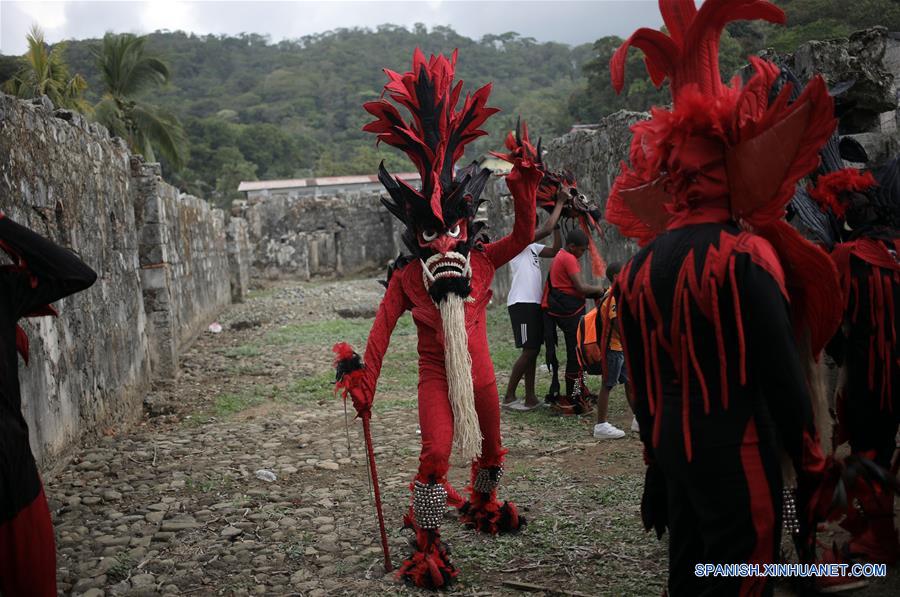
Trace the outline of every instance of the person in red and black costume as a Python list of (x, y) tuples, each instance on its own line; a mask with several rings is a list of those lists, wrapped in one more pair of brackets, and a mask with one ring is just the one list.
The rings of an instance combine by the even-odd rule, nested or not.
[(670, 535), (668, 594), (672, 596), (771, 594), (772, 584), (764, 577), (696, 577), (694, 568), (697, 563), (770, 563), (778, 558), (782, 518), (781, 449), (789, 455), (797, 480), (802, 529), (807, 536), (814, 526), (808, 505), (821, 486), (827, 465), (818, 441), (805, 361), (820, 352), (841, 321), (836, 269), (826, 254), (782, 220), (797, 181), (818, 166), (818, 152), (834, 130), (833, 104), (823, 80), (817, 76), (791, 104), (788, 89), (769, 102), (769, 91), (780, 71), (775, 65), (751, 56), (753, 74), (746, 83), (723, 84), (719, 73), (718, 44), (722, 30), (732, 20), (751, 19), (784, 22), (784, 12), (764, 0), (707, 0), (698, 9), (693, 0), (659, 0), (668, 34), (641, 28), (617, 50), (610, 63), (614, 88), (623, 88), (626, 54), (631, 45), (645, 51), (647, 68), (656, 85), (668, 78), (673, 100), (671, 109), (653, 108), (650, 119), (634, 125), (629, 166), (624, 164), (607, 203), (606, 219), (644, 247), (620, 272), (614, 286), (627, 366), (634, 384), (635, 408), (648, 466), (642, 508), (645, 526)]
[[(496, 499), (505, 452), (501, 445), (499, 398), (487, 341), (486, 308), (492, 296), (490, 286), (496, 269), (516, 257), (533, 239), (537, 188), (543, 175), (528, 157), (520, 152), (506, 181), (514, 200), (515, 223), (511, 234), (494, 242), (483, 242), (475, 215), (490, 171), (471, 165), (454, 175), (454, 163), (463, 156), (465, 145), (485, 133), (479, 128), (497, 109), (485, 107), (492, 86), (487, 85), (464, 97), (462, 108), (458, 110), (462, 81), (454, 83), (456, 52), (448, 59), (442, 55), (428, 59), (416, 49), (411, 71), (402, 74), (384, 69), (390, 81), (385, 87), (386, 96), (410, 112), (413, 120), (406, 122), (388, 98), (368, 103), (363, 107), (377, 118), (363, 129), (407, 153), (421, 174), (422, 189), (415, 189), (380, 167), (379, 178), (391, 197), (382, 202), (405, 226), (403, 241), (412, 255), (397, 259), (390, 272), (386, 291), (369, 335), (362, 369), (348, 345), (336, 345), (338, 372), (345, 371), (337, 385), (349, 393), (360, 417), (369, 417), (382, 363), (393, 330), (400, 316), (409, 309), (417, 328), (419, 363), (418, 407), (422, 444), (418, 472), (412, 484), (413, 501), (404, 523), (416, 533), (413, 553), (400, 567), (399, 576), (417, 586), (435, 589), (447, 586), (458, 574), (440, 537), (440, 528), (447, 504), (460, 508), (460, 521), (481, 532), (493, 534), (517, 530), (524, 522), (514, 504)], [(468, 501), (463, 499), (447, 481), (451, 449), (472, 463)]]
[(0, 247), (12, 260), (13, 264), (0, 266), (0, 595), (47, 597), (56, 595), (56, 563), (54, 535), (46, 498), (30, 447), (27, 425), (21, 411), (21, 399), (18, 375), (18, 355), (28, 362), (28, 338), (17, 323), (20, 318), (56, 315), (50, 303), (90, 287), (96, 279), (96, 273), (72, 253), (9, 219), (0, 210)]
[[(808, 194), (836, 223), (843, 241), (835, 245), (831, 254), (839, 272), (844, 310), (843, 323), (827, 350), (842, 367), (836, 390), (837, 432), (834, 438), (835, 446), (849, 441), (852, 453), (866, 456), (885, 469), (890, 468), (896, 451), (896, 439), (900, 417), (900, 270), (900, 157), (874, 172), (847, 168), (824, 174), (808, 190)], [(900, 557), (900, 546), (894, 521), (894, 492), (859, 482), (858, 506), (841, 524), (853, 535), (844, 552), (852, 557), (862, 557), (876, 562), (895, 563)]]

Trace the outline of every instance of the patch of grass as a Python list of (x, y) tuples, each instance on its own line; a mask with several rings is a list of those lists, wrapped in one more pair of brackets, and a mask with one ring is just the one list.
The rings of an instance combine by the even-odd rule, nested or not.
[(261, 348), (255, 345), (248, 344), (226, 349), (221, 351), (223, 355), (229, 358), (251, 358), (259, 356), (262, 354)]
[(262, 299), (267, 298), (273, 296), (277, 292), (278, 288), (268, 288), (264, 289), (258, 289), (250, 290), (247, 294), (245, 298), (246, 302), (247, 301)]
[(378, 399), (376, 399), (373, 405), (373, 412), (386, 412), (394, 410), (415, 410), (418, 403), (417, 398), (396, 398), (392, 399), (385, 397)]
[(214, 411), (215, 415), (224, 417), (240, 412), (263, 402), (270, 397), (275, 397), (279, 394), (278, 389), (271, 386), (252, 386), (238, 393), (223, 394), (216, 397), (214, 404)]
[[(314, 346), (329, 352), (332, 346), (337, 342), (344, 341), (349, 343), (357, 350), (362, 352), (373, 322), (372, 318), (360, 319), (346, 319), (338, 318), (285, 325), (267, 334), (265, 340), (266, 344), (306, 346)], [(415, 337), (415, 327), (410, 314), (406, 313), (399, 319), (392, 336), (392, 343), (403, 337)]]
[(136, 566), (137, 562), (126, 553), (120, 553), (115, 556), (116, 562), (107, 573), (108, 579), (114, 583), (122, 581), (130, 577), (132, 569)]
[(259, 365), (240, 363), (229, 365), (226, 369), (229, 376), (260, 376), (258, 377), (268, 376), (269, 374), (265, 367)]
[(314, 376), (305, 376), (292, 382), (285, 390), (282, 395), (288, 402), (297, 403), (302, 403), (315, 402), (323, 400), (331, 400), (333, 396), (334, 378), (334, 372), (330, 370), (326, 370)]
[(264, 342), (281, 346), (293, 345), (300, 346), (317, 346), (329, 351), (334, 343), (344, 341), (351, 343), (357, 350), (361, 350), (372, 324), (372, 319), (332, 319), (284, 325), (266, 335)]
[(232, 486), (235, 480), (229, 475), (206, 472), (191, 476), (186, 479), (186, 487), (191, 490), (202, 493), (210, 493), (222, 491)]

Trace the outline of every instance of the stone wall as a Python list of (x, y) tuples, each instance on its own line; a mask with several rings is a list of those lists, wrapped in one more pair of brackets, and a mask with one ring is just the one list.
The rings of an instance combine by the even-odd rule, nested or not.
[[(30, 426), (32, 446), (43, 469), (50, 467), (82, 436), (95, 434), (139, 415), (142, 401), (154, 378), (175, 375), (179, 352), (233, 295), (224, 214), (197, 198), (180, 195), (174, 188), (160, 181), (158, 168), (131, 156), (124, 143), (96, 124), (88, 124), (79, 114), (54, 109), (48, 100), (25, 102), (0, 93), (0, 208), (15, 220), (76, 251), (100, 276), (91, 289), (56, 303), (61, 317), (24, 320), (23, 325), (31, 339), (31, 365), (20, 365), (24, 412)], [(246, 278), (249, 247), (237, 221), (232, 221), (236, 246), (229, 251), (241, 257)]]
[(784, 57), (787, 63), (802, 81), (807, 81), (814, 73), (821, 73), (830, 86), (852, 80), (853, 85), (842, 99), (851, 107), (841, 117), (840, 134), (852, 135), (864, 145), (872, 162), (881, 163), (900, 152), (900, 136), (898, 132), (898, 85), (900, 81), (900, 34), (887, 32), (885, 28), (878, 27), (854, 33), (850, 37), (826, 41), (814, 41), (803, 44), (790, 56)]
[(140, 231), (139, 254), (145, 309), (150, 321), (149, 332), (153, 370), (158, 377), (171, 378), (177, 376), (178, 366), (177, 356), (222, 307), (231, 301), (231, 270), (226, 240), (224, 213), (219, 209), (214, 209), (204, 200), (180, 193), (176, 188), (162, 181), (158, 164), (146, 164), (138, 157), (131, 157), (131, 174), (137, 182), (133, 196), (137, 224)]
[[(545, 161), (551, 169), (569, 169), (575, 174), (581, 192), (599, 203), (601, 211), (605, 212), (606, 199), (617, 175), (622, 161), (627, 159), (631, 138), (630, 125), (648, 117), (646, 113), (619, 111), (605, 118), (593, 129), (581, 129), (551, 141), (547, 146)], [(624, 262), (638, 250), (636, 244), (624, 238), (604, 218), (601, 222), (602, 237), (597, 239), (599, 250), (607, 262)], [(585, 272), (591, 269), (582, 267)]]
[(382, 268), (399, 253), (393, 218), (379, 202), (379, 194), (360, 195), (354, 194), (327, 197), (275, 196), (252, 202), (236, 202), (231, 213), (247, 219), (249, 237), (254, 249), (252, 274), (267, 277), (291, 275), (306, 279), (316, 275), (347, 274), (375, 267)]
[(230, 218), (226, 231), (230, 274), (231, 298), (234, 303), (243, 302), (249, 290), (250, 282), (250, 270), (253, 258), (253, 253), (250, 241), (247, 222), (242, 218)]

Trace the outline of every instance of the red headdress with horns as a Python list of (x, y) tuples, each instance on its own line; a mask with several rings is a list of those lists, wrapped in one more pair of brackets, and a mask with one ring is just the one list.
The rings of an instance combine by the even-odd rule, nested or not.
[(606, 217), (625, 235), (645, 244), (664, 231), (695, 223), (736, 221), (770, 241), (785, 268), (787, 288), (799, 329), (809, 328), (814, 354), (819, 352), (840, 320), (840, 302), (815, 289), (825, 279), (837, 277), (828, 256), (804, 239), (782, 219), (798, 180), (818, 166), (818, 151), (834, 131), (833, 104), (822, 77), (815, 77), (796, 100), (790, 103), (790, 84), (770, 103), (769, 92), (780, 71), (774, 64), (751, 56), (754, 74), (743, 86), (737, 76), (729, 86), (723, 83), (719, 74), (718, 47), (721, 32), (730, 21), (752, 19), (784, 23), (784, 12), (766, 0), (706, 0), (698, 11), (693, 0), (660, 0), (659, 7), (670, 35), (648, 29), (639, 29), (614, 53), (610, 64), (613, 86), (622, 90), (627, 49), (632, 46), (644, 50), (647, 69), (656, 86), (668, 78), (673, 100), (672, 110), (653, 108), (650, 120), (634, 124), (629, 166), (624, 164), (607, 203)]
[(405, 107), (413, 119), (405, 121), (396, 105), (384, 98), (364, 104), (364, 108), (376, 118), (362, 130), (378, 134), (378, 140), (403, 150), (421, 175), (421, 190), (415, 189), (400, 179), (390, 176), (382, 165), (379, 169), (379, 179), (390, 194), (390, 200), (383, 200), (386, 207), (408, 227), (404, 239), (408, 247), (416, 256), (431, 251), (446, 252), (447, 246), (431, 246), (430, 233), (423, 239), (420, 233), (427, 231), (438, 235), (464, 220), (467, 227), (459, 237), (463, 250), (470, 248), (477, 236), (473, 221), (479, 202), (478, 198), (490, 174), (487, 169), (466, 168), (454, 179), (454, 165), (463, 155), (467, 144), (487, 133), (478, 128), (499, 109), (485, 107), (492, 87), (488, 84), (465, 96), (461, 110), (457, 108), (460, 99), (463, 81), (454, 82), (457, 50), (448, 59), (441, 54), (427, 59), (418, 47), (414, 53), (411, 71), (401, 74), (388, 69), (383, 69), (389, 80), (383, 92), (399, 106)]

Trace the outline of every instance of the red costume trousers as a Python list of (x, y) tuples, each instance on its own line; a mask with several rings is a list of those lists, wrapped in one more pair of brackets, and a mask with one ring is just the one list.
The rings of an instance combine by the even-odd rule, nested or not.
[[(420, 376), (418, 390), (418, 408), (422, 445), (419, 470), (416, 478), (422, 482), (444, 482), (448, 471), (453, 439), (453, 414), (449, 399), (444, 363), (423, 359), (420, 363)], [(475, 406), (482, 435), (482, 453), (479, 463), (482, 467), (498, 466), (502, 460), (500, 424), (499, 398), (491, 362), (473, 356), (473, 372), (481, 372), (473, 376), (477, 383), (474, 389)], [(481, 381), (490, 378), (490, 382)]]
[(0, 595), (7, 597), (55, 597), (57, 593), (56, 584), (56, 558), (54, 534), (46, 498), (42, 488), (37, 497), (11, 520), (0, 524)]

